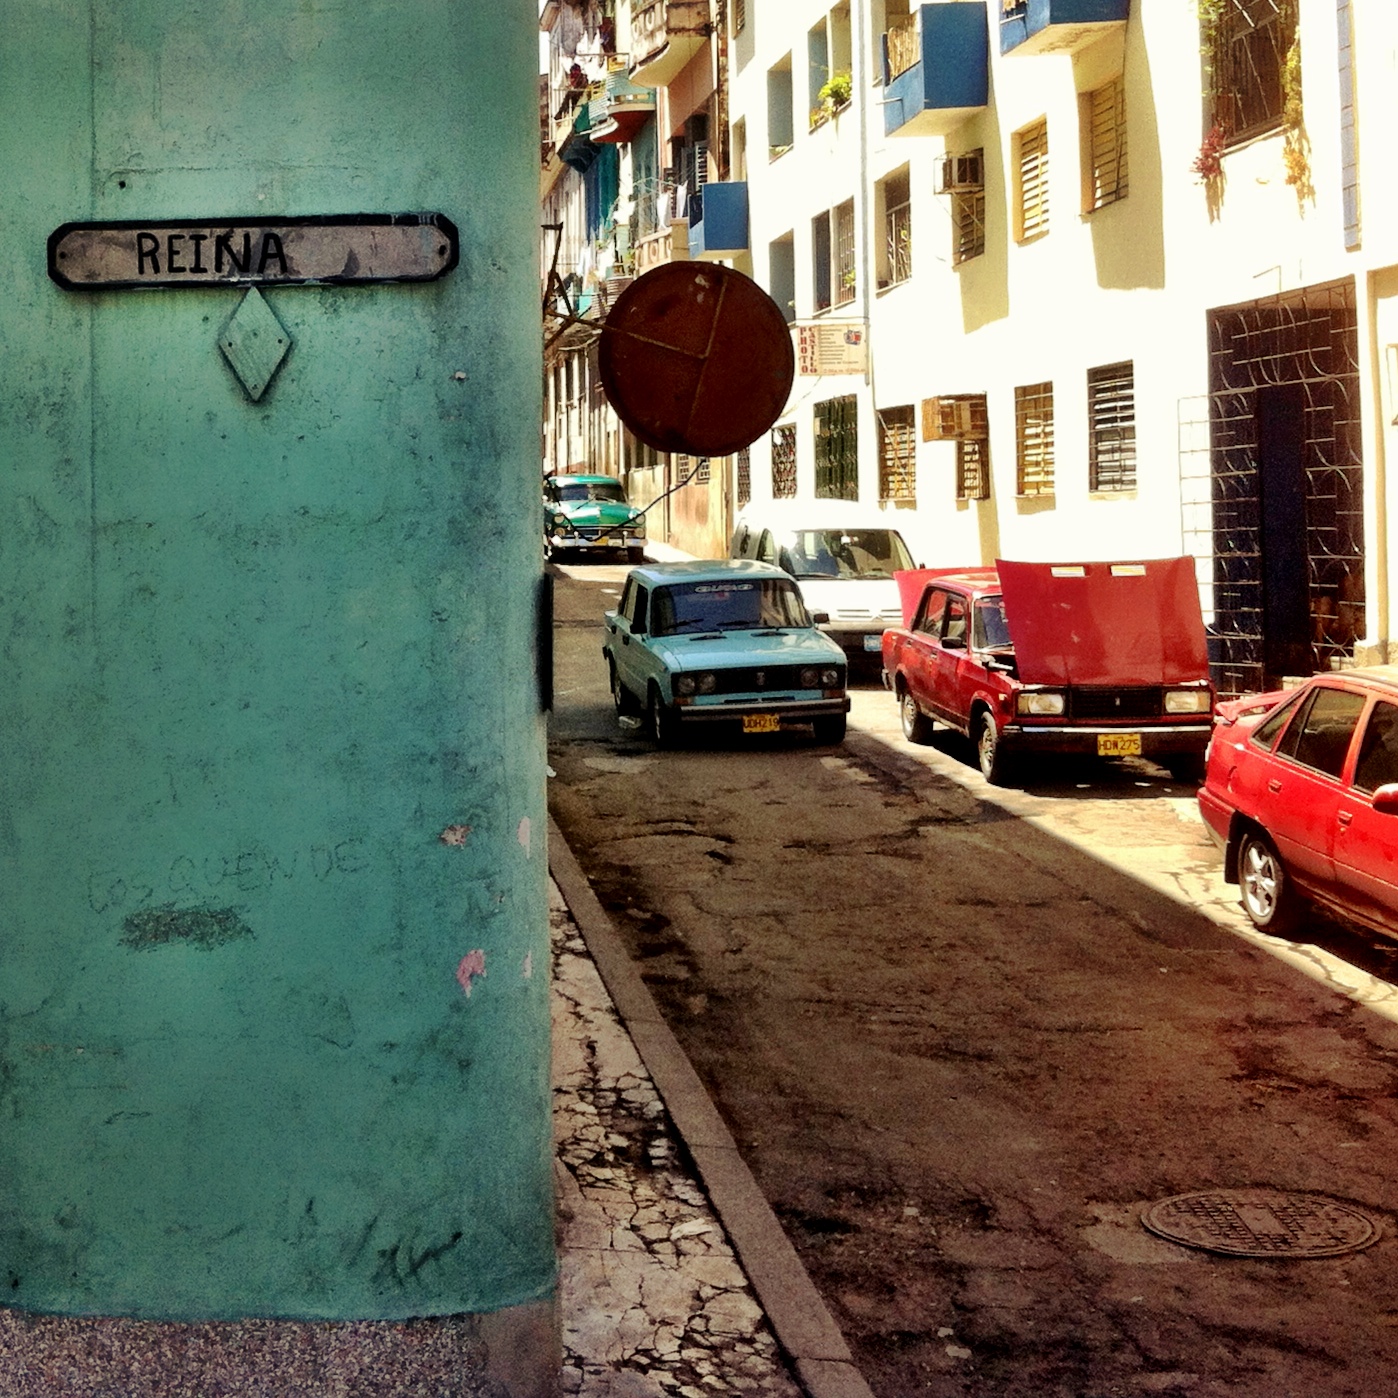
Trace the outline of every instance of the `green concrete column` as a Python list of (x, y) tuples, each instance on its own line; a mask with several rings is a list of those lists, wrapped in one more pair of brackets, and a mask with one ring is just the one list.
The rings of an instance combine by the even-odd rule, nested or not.
[[(0, 243), (8, 276), (0, 316), (6, 382), (0, 400), (0, 1302), (20, 1311), (183, 1320), (249, 1317), (392, 1319), (499, 1311), (552, 1296), (543, 726), (534, 671), (539, 565), (536, 16), (526, 0), (0, 0)], [(66, 221), (232, 219), (438, 210), (460, 228), (460, 266), (428, 283), (261, 288), (292, 349), (255, 402), (218, 349), (240, 288), (64, 291), (46, 275), (45, 240)]]

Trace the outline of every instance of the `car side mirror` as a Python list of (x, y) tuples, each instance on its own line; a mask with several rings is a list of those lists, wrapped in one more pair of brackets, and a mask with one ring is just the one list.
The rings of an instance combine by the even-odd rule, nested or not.
[(1398, 783), (1388, 783), (1378, 787), (1374, 792), (1372, 799), (1372, 808), (1376, 813), (1398, 815)]
[(830, 616), (828, 612), (822, 611), (818, 611), (811, 614), (813, 625), (822, 625), (829, 624), (830, 620)]

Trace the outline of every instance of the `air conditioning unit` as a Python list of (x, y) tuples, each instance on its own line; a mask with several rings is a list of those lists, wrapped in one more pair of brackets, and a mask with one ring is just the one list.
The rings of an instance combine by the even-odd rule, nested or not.
[(957, 440), (978, 435), (977, 401), (967, 397), (942, 397), (922, 400), (922, 436), (924, 441)]
[(983, 152), (978, 149), (972, 152), (946, 155), (938, 165), (934, 192), (940, 194), (981, 191), (984, 187)]

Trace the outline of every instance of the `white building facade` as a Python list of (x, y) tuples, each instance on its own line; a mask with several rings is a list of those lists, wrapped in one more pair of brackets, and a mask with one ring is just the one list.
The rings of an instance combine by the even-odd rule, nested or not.
[(1398, 95), (1398, 14), (1387, 0), (1197, 0), (841, 0), (727, 0), (730, 180), (745, 186), (750, 243), (732, 258), (789, 312), (803, 363), (785, 416), (749, 453), (733, 501), (834, 498), (886, 517), (927, 564), (1195, 555), (1220, 687), (1233, 692), (1358, 659), (1386, 658), (1391, 609), (1386, 467), (1398, 384), (1398, 217), (1380, 143), (1361, 136), (1392, 129)]

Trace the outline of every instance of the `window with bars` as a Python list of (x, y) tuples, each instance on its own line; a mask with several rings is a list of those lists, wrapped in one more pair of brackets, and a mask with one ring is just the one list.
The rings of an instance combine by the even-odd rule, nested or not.
[(1047, 495), (1054, 491), (1054, 439), (1053, 394), (1051, 382), (1015, 387), (1017, 494), (1024, 496)]
[(985, 217), (986, 203), (984, 189), (956, 191), (952, 194), (951, 213), (953, 236), (953, 265), (958, 265), (985, 253)]
[(915, 420), (913, 405), (905, 405), (879, 410), (877, 414), (879, 437), (879, 492), (881, 501), (915, 506), (916, 500)]
[(1230, 144), (1240, 142), (1281, 125), (1285, 104), (1285, 73), (1288, 55), (1297, 40), (1297, 0), (1221, 0), (1205, 38), (1205, 52), (1210, 71), (1210, 89), (1213, 101), (1212, 118)]
[(988, 439), (981, 437), (961, 438), (957, 445), (956, 484), (956, 498), (962, 500), (979, 500), (991, 498)]
[(737, 507), (741, 508), (750, 502), (751, 496), (751, 465), (750, 448), (744, 447), (736, 454), (735, 465)]
[(797, 495), (796, 446), (796, 427), (792, 424), (783, 424), (772, 428), (771, 436), (772, 498), (793, 498)]
[(1049, 217), (1049, 152), (1046, 120), (1041, 120), (1016, 133), (1014, 140), (1016, 179), (1016, 240), (1026, 241), (1047, 233)]
[(1128, 191), (1127, 139), (1124, 80), (1119, 76), (1110, 82), (1084, 96), (1082, 100), (1082, 128), (1085, 140), (1084, 189), (1084, 211), (1092, 211), (1124, 198)]
[(855, 299), (857, 277), (855, 259), (855, 220), (854, 203), (852, 198), (832, 210), (833, 278), (834, 305), (848, 304)]
[(1088, 373), (1089, 457), (1089, 478), (1091, 491), (1121, 491), (1134, 489), (1136, 485), (1136, 456), (1133, 363), (1129, 361), (1090, 369)]
[(815, 404), (815, 497), (854, 501), (858, 499), (857, 402), (853, 394)]
[(901, 283), (911, 277), (911, 219), (909, 167), (904, 167), (881, 182), (878, 193), (883, 212), (884, 244), (880, 270), (880, 285)]
[(746, 0), (733, 0), (732, 7), (732, 33), (737, 34), (743, 32), (746, 27), (747, 19), (747, 7)]

